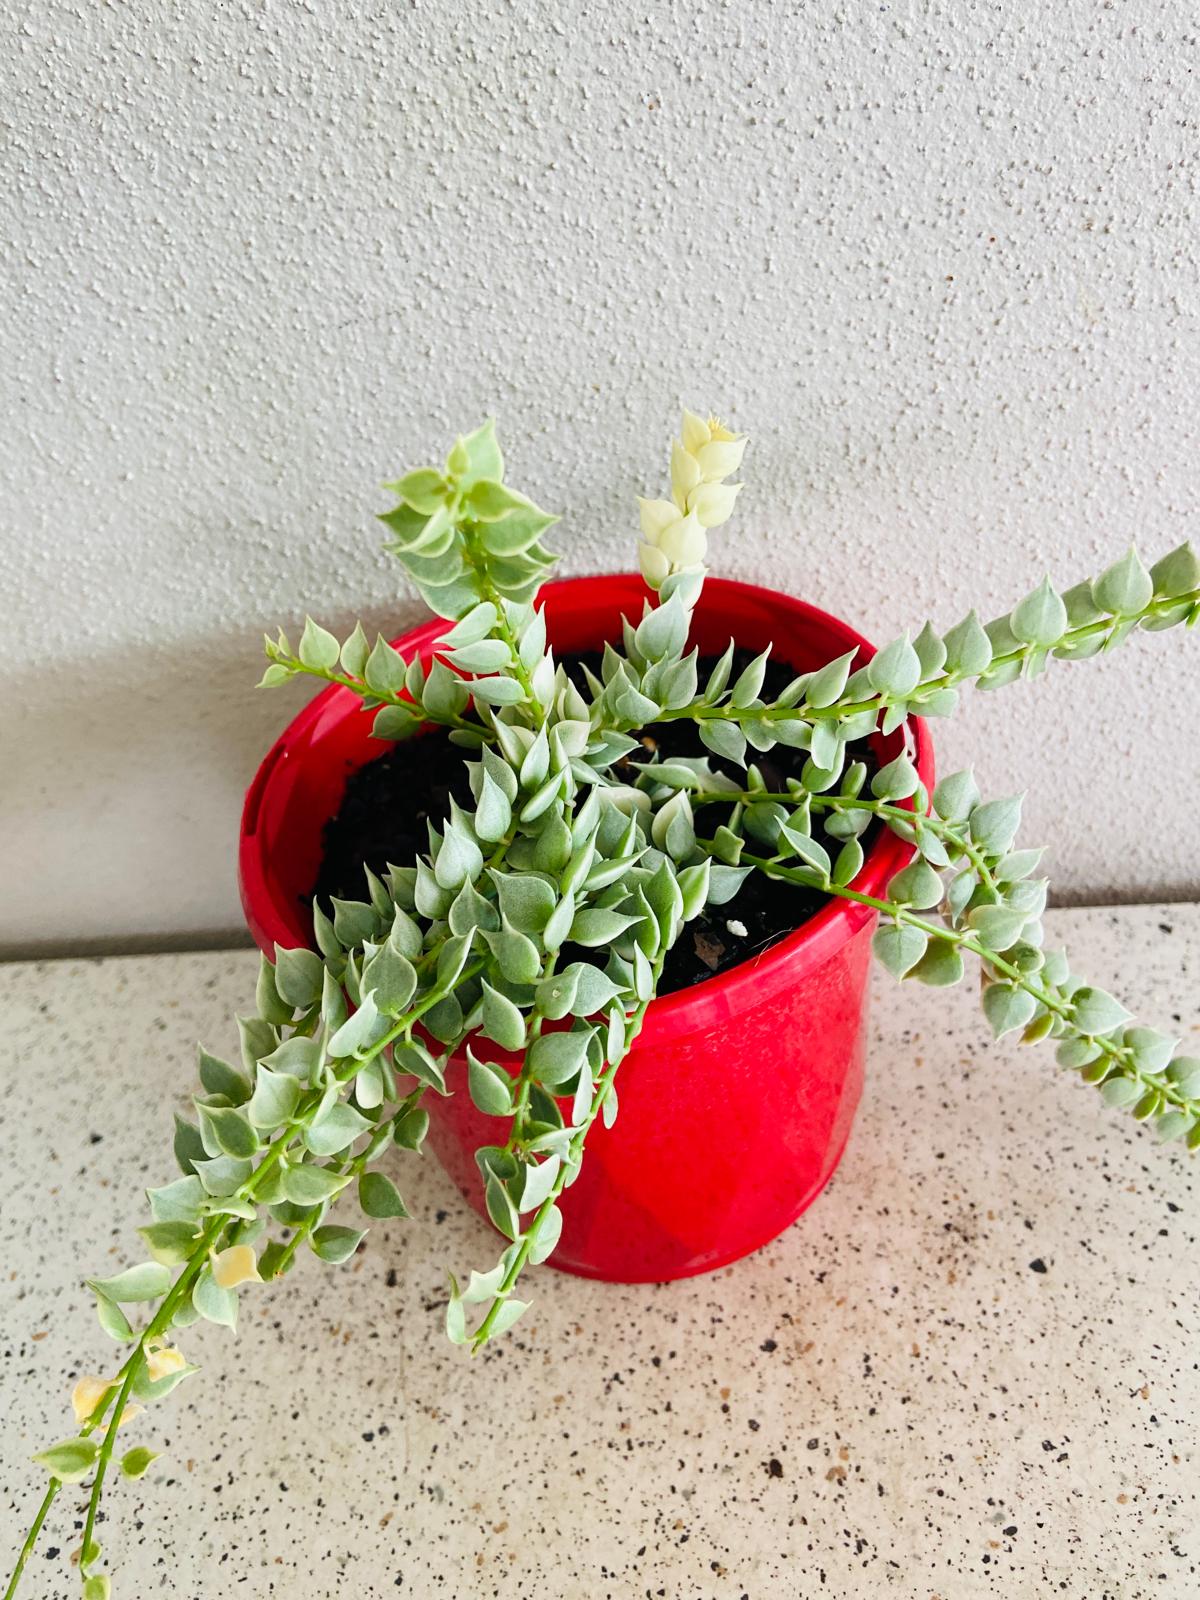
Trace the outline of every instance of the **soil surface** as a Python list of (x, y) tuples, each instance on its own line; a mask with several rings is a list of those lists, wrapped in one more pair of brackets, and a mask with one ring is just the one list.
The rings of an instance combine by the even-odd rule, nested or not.
[[(407, 865), (428, 847), (427, 820), (442, 821), (451, 795), (466, 808), (473, 804), (463, 761), (470, 755), (437, 729), (396, 745), (349, 775), (340, 809), (324, 828), (322, 862), (313, 897), (364, 898), (364, 865), (381, 875), (388, 864)], [(694, 985), (756, 956), (810, 919), (829, 899), (825, 894), (753, 873), (726, 905), (710, 908), (688, 924), (667, 958), (658, 993), (663, 995)], [(705, 750), (691, 721), (681, 720), (647, 727), (640, 736), (664, 755), (707, 756), (713, 768), (743, 782), (741, 770)], [(780, 745), (754, 757), (770, 790), (783, 789), (787, 777), (799, 777), (807, 758), (804, 752)], [(774, 661), (769, 664), (761, 697), (766, 700), (781, 692), (795, 673)], [(704, 807), (700, 830), (709, 837), (726, 815), (721, 806)], [(872, 771), (877, 764), (866, 743), (850, 747), (849, 760), (862, 759)], [(598, 673), (599, 657), (563, 657), (567, 670), (577, 673), (582, 661)], [(835, 856), (840, 842), (827, 837), (814, 817), (814, 834)], [(752, 651), (737, 651), (732, 678), (754, 657)], [(700, 683), (717, 660), (714, 656), (700, 660)], [(563, 961), (573, 958), (570, 949), (564, 948)], [(861, 840), (867, 849), (871, 832)]]

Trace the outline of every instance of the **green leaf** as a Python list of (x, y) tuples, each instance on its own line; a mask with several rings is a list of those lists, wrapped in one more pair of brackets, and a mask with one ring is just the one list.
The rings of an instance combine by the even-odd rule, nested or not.
[(331, 1056), (340, 1059), (360, 1056), (383, 1038), (393, 1024), (390, 1018), (380, 1015), (372, 994), (366, 993), (357, 1009), (329, 1040), (328, 1048)]
[(111, 1338), (120, 1342), (126, 1342), (134, 1339), (134, 1331), (128, 1319), (118, 1305), (101, 1294), (97, 1294), (97, 1315), (102, 1330)]
[(524, 1180), (518, 1210), (525, 1212), (537, 1209), (550, 1195), (554, 1188), (561, 1165), (559, 1157), (550, 1154), (540, 1165), (529, 1165), (524, 1168)]
[(571, 941), (587, 947), (593, 947), (611, 944), (638, 921), (637, 917), (615, 912), (606, 908), (584, 908), (575, 915), (569, 935)]
[(542, 959), (537, 948), (529, 938), (511, 927), (503, 927), (497, 932), (484, 931), (483, 936), (489, 947), (501, 974), (508, 982), (516, 984), (530, 984), (536, 982), (541, 971)]
[(277, 991), (283, 1000), (297, 1010), (306, 1010), (318, 1002), (321, 996), (324, 978), (324, 965), (319, 955), (305, 948), (286, 949), (275, 945), (275, 980)]
[(891, 643), (873, 657), (867, 666), (868, 680), (874, 690), (895, 700), (904, 700), (915, 689), (921, 678), (921, 662), (906, 634)]
[(830, 662), (808, 680), (804, 692), (804, 698), (808, 705), (817, 709), (824, 709), (834, 704), (841, 696), (845, 688), (852, 664), (858, 652), (856, 647)]
[(241, 1105), (250, 1095), (250, 1085), (244, 1075), (235, 1067), (199, 1047), (199, 1074), (202, 1085), (209, 1094), (223, 1096), (235, 1105)]
[(496, 1337), (508, 1331), (529, 1308), (530, 1302), (524, 1302), (510, 1296), (503, 1301), (492, 1324), (489, 1337)]
[(1066, 606), (1047, 576), (1043, 578), (1041, 584), (1020, 602), (1011, 613), (1010, 626), (1016, 639), (1021, 642), (1046, 647), (1057, 644), (1069, 625)]
[(964, 821), (981, 800), (972, 770), (967, 769), (948, 776), (940, 781), (934, 789), (932, 800), (934, 811), (946, 821)]
[(100, 1573), (91, 1575), (85, 1579), (82, 1588), (82, 1600), (110, 1600), (111, 1592), (111, 1580), (107, 1574)]
[(261, 1130), (274, 1129), (289, 1121), (298, 1105), (302, 1092), (300, 1082), (292, 1074), (275, 1072), (260, 1062), (256, 1069), (256, 1081), (253, 1095), (245, 1108), (246, 1116), (254, 1127)]
[[(376, 641), (365, 663), (363, 676), (367, 686), (378, 694), (387, 695), (398, 695), (406, 688), (407, 662), (381, 635), (377, 635)], [(418, 718), (417, 708), (403, 708), (406, 719), (414, 721)]]
[(324, 1203), (342, 1190), (350, 1180), (347, 1176), (335, 1172), (327, 1168), (306, 1163), (289, 1167), (283, 1176), (282, 1185), (285, 1198), (293, 1204), (304, 1207), (310, 1207)]
[(530, 1265), (539, 1265), (549, 1257), (557, 1245), (562, 1232), (563, 1220), (561, 1212), (556, 1205), (551, 1207), (542, 1219), (537, 1238), (530, 1247), (528, 1258)]
[(466, 503), (472, 515), (482, 521), (496, 521), (514, 511), (531, 509), (530, 502), (498, 481), (490, 479), (479, 479), (470, 487), (466, 496)]
[(137, 1229), (155, 1261), (167, 1267), (179, 1266), (188, 1260), (196, 1246), (197, 1230), (195, 1222), (189, 1221), (153, 1222)]
[(586, 1060), (588, 1044), (594, 1030), (542, 1033), (531, 1045), (528, 1054), (528, 1072), (535, 1080), (549, 1086), (564, 1084), (574, 1078)]
[(358, 1199), (363, 1212), (370, 1217), (378, 1219), (407, 1218), (409, 1213), (397, 1188), (390, 1178), (378, 1171), (369, 1171), (362, 1174), (358, 1184)]
[(341, 1264), (354, 1255), (365, 1236), (365, 1231), (338, 1225), (324, 1225), (314, 1230), (310, 1238), (310, 1247), (319, 1259), (331, 1264)]
[(77, 1437), (63, 1441), (35, 1454), (32, 1459), (44, 1467), (55, 1477), (66, 1483), (78, 1482), (84, 1477), (95, 1463), (101, 1446), (101, 1439), (92, 1435), (84, 1438)]
[(155, 1222), (193, 1222), (198, 1218), (204, 1197), (203, 1185), (193, 1173), (162, 1187), (146, 1190)]
[(289, 1074), (302, 1082), (310, 1081), (320, 1062), (320, 1045), (318, 1040), (302, 1035), (295, 1035), (282, 1043), (269, 1054), (262, 1057), (261, 1064), (266, 1066), (272, 1072)]
[(898, 978), (904, 977), (924, 955), (928, 941), (927, 935), (920, 930), (908, 925), (886, 924), (877, 929), (873, 937), (872, 948), (875, 955), (892, 975)]
[(916, 769), (911, 761), (905, 754), (901, 753), (892, 761), (879, 770), (871, 780), (871, 793), (878, 799), (889, 802), (906, 799), (914, 794), (920, 781)]
[(758, 697), (762, 687), (771, 650), (770, 645), (747, 665), (735, 682), (730, 694), (730, 703), (735, 707), (742, 709), (749, 707)]
[(485, 1201), (489, 1217), (500, 1232), (511, 1240), (515, 1240), (519, 1232), (519, 1222), (516, 1209), (505, 1185), (494, 1176), (488, 1176), (485, 1185)]
[(926, 621), (914, 642), (914, 647), (921, 666), (921, 677), (923, 682), (928, 680), (940, 672), (946, 660), (947, 652), (946, 646), (934, 630), (931, 623)]
[(912, 907), (919, 910), (929, 909), (940, 904), (943, 896), (942, 878), (923, 860), (918, 860), (892, 877), (887, 887), (887, 897), (895, 903)]
[(931, 939), (924, 955), (907, 974), (930, 987), (946, 987), (958, 983), (964, 975), (964, 966), (958, 947), (948, 940)]
[(259, 974), (256, 989), (256, 1009), (262, 1021), (276, 1026), (292, 1022), (293, 1010), (280, 998), (275, 982), (274, 968), (264, 955), (260, 961)]
[(555, 890), (548, 881), (534, 875), (507, 871), (491, 873), (497, 889), (502, 916), (506, 923), (520, 932), (533, 937), (539, 935), (545, 927), (556, 906)]
[(303, 1143), (313, 1154), (324, 1157), (335, 1155), (348, 1148), (356, 1139), (373, 1128), (374, 1124), (345, 1102), (336, 1102), (303, 1131)]
[(497, 843), (505, 836), (512, 822), (512, 809), (509, 799), (489, 773), (484, 770), (474, 824), (476, 833), (481, 840), (488, 843)]
[(1102, 989), (1086, 986), (1075, 991), (1072, 997), (1073, 1021), (1079, 1032), (1091, 1036), (1104, 1036), (1112, 1033), (1132, 1020), (1132, 1015), (1119, 1001)]
[(365, 964), (362, 971), (360, 987), (363, 994), (371, 996), (378, 1011), (393, 1019), (403, 1014), (417, 989), (417, 975), (413, 966), (389, 939)]
[(432, 515), (444, 502), (447, 487), (441, 474), (432, 468), (411, 470), (399, 480), (387, 486), (412, 509), (426, 516)]
[(473, 679), (470, 684), (470, 693), (476, 701), (494, 707), (514, 706), (522, 703), (525, 698), (525, 692), (519, 681), (514, 678), (492, 677), (480, 679)]
[(835, 885), (847, 886), (857, 877), (864, 863), (864, 852), (857, 839), (850, 839), (841, 848), (834, 862), (832, 880)]
[(482, 985), (483, 997), (483, 1013), (482, 1032), (492, 1041), (507, 1051), (517, 1051), (523, 1047), (525, 1040), (525, 1023), (521, 1011), (509, 998), (498, 991), (484, 980)]
[(238, 1304), (238, 1297), (235, 1290), (221, 1287), (215, 1280), (209, 1267), (205, 1267), (196, 1281), (192, 1294), (192, 1302), (195, 1309), (204, 1320), (227, 1327), (232, 1331), (236, 1331)]
[(328, 671), (334, 669), (338, 663), (340, 655), (340, 645), (333, 635), (307, 617), (298, 650), (299, 659), (305, 666), (318, 671)]
[(994, 1037), (998, 1039), (1008, 1032), (1025, 1026), (1032, 1018), (1037, 1008), (1035, 999), (1023, 989), (1016, 989), (1000, 984), (990, 984), (985, 988), (982, 998), (982, 1007), (993, 1032)]
[(500, 1117), (511, 1115), (513, 1109), (512, 1082), (507, 1074), (488, 1063), (480, 1061), (468, 1045), (466, 1052), (468, 1065), (468, 1086), (471, 1099), (476, 1108), (486, 1115)]
[(481, 427), (459, 439), (466, 465), (455, 473), (461, 487), (465, 488), (483, 478), (499, 481), (503, 478), (504, 465), (503, 458), (495, 434), (494, 420), (488, 419)]
[(367, 638), (360, 620), (351, 634), (343, 644), (341, 650), (341, 663), (347, 675), (357, 679), (362, 678), (369, 649)]
[(970, 813), (969, 826), (972, 839), (992, 855), (1000, 857), (1010, 850), (1020, 822), (1023, 796), (1013, 796), (977, 805)]
[(988, 634), (981, 624), (976, 612), (972, 610), (961, 622), (947, 632), (943, 640), (947, 652), (945, 666), (947, 672), (966, 677), (974, 677), (985, 671), (992, 661), (993, 647)]
[(740, 766), (745, 765), (746, 737), (735, 722), (719, 718), (702, 718), (696, 724), (702, 743), (716, 754)]
[(166, 1294), (171, 1285), (171, 1274), (167, 1267), (157, 1262), (145, 1262), (127, 1269), (111, 1277), (87, 1280), (91, 1288), (98, 1294), (111, 1301), (120, 1303), (147, 1302), (157, 1300)]
[(975, 931), (986, 948), (997, 953), (1002, 953), (1018, 942), (1029, 919), (1024, 911), (1002, 904), (978, 906), (967, 914), (968, 925)]
[(144, 1446), (136, 1446), (127, 1451), (122, 1457), (120, 1465), (122, 1475), (133, 1480), (142, 1477), (152, 1463), (159, 1458), (161, 1453), (155, 1452)]
[(258, 1137), (245, 1114), (232, 1107), (213, 1106), (197, 1103), (197, 1110), (201, 1131), (206, 1146), (214, 1156), (219, 1153), (240, 1159), (250, 1159), (259, 1149)]
[(414, 1106), (394, 1120), (394, 1140), (398, 1147), (416, 1152), (420, 1151), (429, 1126), (429, 1113), (422, 1107)]
[(1200, 559), (1189, 543), (1184, 543), (1154, 564), (1150, 570), (1155, 596), (1173, 597), (1187, 594), (1200, 588)]
[(458, 671), (475, 674), (489, 674), (499, 672), (511, 666), (512, 656), (510, 647), (504, 640), (487, 638), (466, 644), (447, 652), (447, 659)]
[(1093, 600), (1102, 610), (1120, 617), (1133, 616), (1145, 608), (1153, 598), (1154, 584), (1151, 575), (1144, 566), (1135, 548), (1131, 547), (1125, 556), (1106, 570), (1092, 585)]

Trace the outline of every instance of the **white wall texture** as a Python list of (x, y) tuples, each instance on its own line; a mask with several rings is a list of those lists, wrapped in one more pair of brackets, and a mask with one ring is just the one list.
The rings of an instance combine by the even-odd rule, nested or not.
[[(1155, 555), (1195, 530), (1200, 356), (1197, 29), (1183, 9), (1140, 0), (878, 4), (475, 2), (2, 0), (0, 237), (4, 252), (0, 557), (6, 690), (0, 705), (0, 947), (235, 930), (234, 850), (241, 790), (298, 696), (255, 694), (261, 628), (313, 612), (331, 625), (405, 623), (418, 613), (377, 544), (378, 481), (443, 450), (455, 430), (496, 414), (516, 480), (565, 519), (554, 531), (567, 573), (631, 565), (635, 492), (658, 492), (677, 403), (720, 409), (755, 436), (738, 517), (714, 538), (716, 570), (802, 594), (882, 637), (924, 620), (1006, 610), (1048, 567), (1065, 584), (1101, 568), (1134, 537)], [(939, 737), (943, 769), (973, 759), (989, 791), (1029, 787), (1028, 838), (1052, 841), (1051, 866), (1064, 899), (1196, 892), (1200, 640), (1170, 633), (993, 696), (973, 696)]]

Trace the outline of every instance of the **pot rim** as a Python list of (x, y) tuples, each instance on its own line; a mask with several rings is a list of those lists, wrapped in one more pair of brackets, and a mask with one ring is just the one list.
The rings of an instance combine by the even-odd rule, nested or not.
[[(738, 1015), (752, 994), (756, 1003), (808, 976), (877, 917), (869, 907), (833, 897), (818, 913), (766, 950), (711, 978), (653, 1001), (647, 1011), (638, 1045), (666, 1042)], [(280, 913), (264, 867), (257, 820), (276, 763), (314, 722), (342, 709), (350, 715), (361, 706), (356, 693), (335, 684), (315, 696), (285, 728), (263, 760), (245, 795), (239, 843), (239, 887), (248, 922), (258, 923), (269, 938), (277, 931), (293, 936)], [(708, 575), (703, 597), (753, 602), (781, 615), (841, 636), (844, 649), (859, 647), (864, 663), (876, 648), (854, 628), (826, 611), (774, 589)], [(885, 827), (865, 855), (864, 865), (851, 885), (861, 893), (880, 895), (890, 878), (912, 858), (913, 847)], [(648, 593), (641, 576), (632, 572), (569, 577), (545, 584), (537, 597), (540, 604), (566, 592), (579, 592), (595, 582), (628, 586), (630, 604), (635, 605)], [(914, 762), (925, 789), (932, 790), (934, 774), (932, 741), (925, 720), (914, 716), (906, 721)], [(410, 650), (430, 647), (448, 628), (446, 619), (432, 618), (396, 636), (391, 642)]]

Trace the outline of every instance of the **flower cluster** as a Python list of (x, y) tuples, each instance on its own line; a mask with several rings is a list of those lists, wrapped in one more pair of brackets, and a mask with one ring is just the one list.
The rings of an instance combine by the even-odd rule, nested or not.
[(739, 469), (746, 446), (746, 436), (734, 434), (711, 414), (707, 421), (685, 408), (680, 438), (673, 441), (671, 461), (672, 500), (639, 499), (642, 537), (639, 553), (642, 574), (649, 586), (657, 592), (668, 577), (682, 571), (702, 571), (707, 548), (707, 531), (724, 523), (732, 513), (741, 484), (727, 484), (724, 480)]

